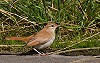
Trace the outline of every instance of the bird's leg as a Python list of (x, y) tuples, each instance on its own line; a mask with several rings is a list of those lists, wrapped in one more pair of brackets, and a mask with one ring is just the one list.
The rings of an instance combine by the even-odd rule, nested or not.
[(47, 54), (41, 53), (37, 50), (38, 49), (33, 48), (35, 52), (36, 51), (39, 55), (45, 55)]
[(33, 48), (34, 50), (35, 51), (39, 54), (41, 54), (37, 49)]

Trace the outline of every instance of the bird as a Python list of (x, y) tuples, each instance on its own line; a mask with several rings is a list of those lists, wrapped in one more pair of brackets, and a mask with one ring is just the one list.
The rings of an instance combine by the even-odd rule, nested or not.
[(37, 50), (39, 50), (44, 49), (50, 46), (53, 42), (55, 38), (55, 32), (56, 28), (60, 26), (61, 25), (57, 25), (57, 24), (53, 22), (49, 22), (45, 27), (34, 35), (34, 34), (28, 37), (6, 37), (6, 40), (19, 40), (27, 43), (26, 46), (32, 46), (35, 51), (40, 55), (42, 55), (42, 53)]

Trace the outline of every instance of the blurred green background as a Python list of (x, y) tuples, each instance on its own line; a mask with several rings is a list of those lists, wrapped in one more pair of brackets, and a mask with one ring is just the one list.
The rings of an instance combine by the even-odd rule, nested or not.
[(32, 34), (37, 32), (43, 28), (48, 21), (52, 21), (57, 23), (61, 25), (56, 31), (56, 38), (54, 42), (50, 47), (51, 48), (55, 50), (61, 49), (72, 48), (70, 49), (77, 48), (87, 48), (96, 47), (100, 47), (100, 1), (98, 0), (0, 0), (0, 45), (24, 45), (26, 44), (20, 41), (9, 41), (5, 40), (5, 37), (12, 36), (26, 37), (32, 35)]

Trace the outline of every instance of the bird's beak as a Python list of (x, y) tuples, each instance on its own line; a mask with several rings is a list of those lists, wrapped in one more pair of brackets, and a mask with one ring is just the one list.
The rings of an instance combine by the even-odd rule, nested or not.
[(56, 28), (60, 26), (61, 25), (57, 25)]
[(60, 25), (57, 25), (58, 28)]

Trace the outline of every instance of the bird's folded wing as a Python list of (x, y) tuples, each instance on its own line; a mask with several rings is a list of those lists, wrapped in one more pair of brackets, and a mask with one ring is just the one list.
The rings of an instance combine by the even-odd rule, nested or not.
[(32, 42), (34, 41), (27, 43), (27, 46), (34, 46), (39, 44), (41, 42), (36, 41), (38, 42)]
[(43, 44), (49, 41), (51, 39), (49, 38), (39, 39), (38, 37), (38, 39), (31, 41), (28, 43), (27, 42), (27, 46), (34, 46)]
[(30, 40), (29, 44), (28, 42), (27, 45), (28, 46), (33, 46), (42, 44), (47, 42), (51, 39), (51, 35), (47, 32), (40, 34), (38, 33), (34, 38), (34, 40)]

